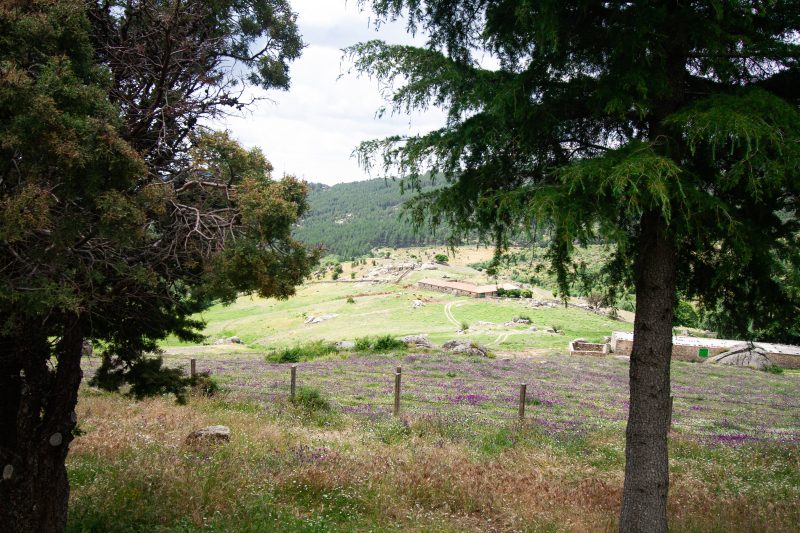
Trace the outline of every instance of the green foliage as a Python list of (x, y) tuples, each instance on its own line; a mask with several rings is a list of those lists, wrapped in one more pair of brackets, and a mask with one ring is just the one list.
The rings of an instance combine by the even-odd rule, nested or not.
[[(388, 106), (396, 113), (441, 106), (448, 116), (441, 128), (417, 136), (395, 136), (362, 143), (358, 151), (366, 166), (379, 165), (387, 172), (404, 175), (412, 188), (427, 171), (441, 175), (446, 186), (418, 195), (408, 209), (415, 224), (446, 224), (454, 239), (473, 233), (504, 251), (514, 234), (531, 234), (543, 226), (552, 231), (547, 257), (561, 297), (602, 291), (609, 303), (635, 287), (635, 265), (648, 257), (640, 230), (644, 221), (665, 228), (665, 241), (677, 251), (678, 291), (710, 312), (721, 333), (780, 340), (800, 339), (797, 316), (800, 294), (785, 280), (793, 279), (800, 263), (800, 221), (796, 215), (800, 193), (800, 115), (798, 97), (800, 43), (794, 38), (800, 9), (796, 2), (777, 2), (768, 9), (749, 9), (746, 3), (645, 3), (630, 10), (628, 4), (459, 0), (366, 1), (381, 19), (408, 16), (410, 28), (422, 28), (430, 37), (423, 48), (370, 41), (348, 48), (356, 72), (373, 76), (385, 84)], [(600, 240), (617, 245), (599, 272), (584, 272), (571, 263), (576, 247)], [(484, 56), (494, 57), (497, 68), (481, 68)], [(642, 31), (646, 28), (680, 28), (679, 32)]]
[(467, 322), (463, 321), (462, 321), (460, 325), (460, 331), (464, 332), (468, 331), (470, 326), (469, 325)]
[(303, 361), (307, 361), (327, 356), (338, 353), (339, 349), (336, 347), (335, 343), (318, 340), (274, 351), (266, 356), (267, 361), (283, 363), (297, 363)]
[(355, 301), (353, 297), (351, 296), (347, 298), (346, 302), (349, 304), (355, 304)]
[(90, 381), (91, 385), (110, 391), (118, 391), (125, 385), (131, 385), (127, 394), (137, 399), (141, 399), (151, 396), (167, 394), (174, 394), (178, 403), (186, 403), (186, 389), (194, 384), (192, 378), (186, 377), (181, 369), (164, 367), (162, 357), (139, 358), (129, 364), (123, 359), (104, 352), (101, 365)]
[(447, 263), (449, 259), (447, 255), (443, 254), (436, 254), (434, 257), (435, 262), (441, 264), (445, 264)]
[(194, 377), (190, 377), (189, 385), (194, 393), (208, 397), (214, 396), (220, 389), (218, 382), (213, 378), (209, 372), (199, 372)]
[(520, 291), (520, 296), (523, 298), (532, 298), (533, 294), (532, 291), (525, 289), (524, 289)]
[(329, 400), (324, 396), (318, 388), (306, 386), (301, 386), (297, 388), (295, 396), (292, 400), (294, 404), (308, 411), (330, 411), (331, 407)]
[(355, 351), (364, 352), (370, 351), (375, 352), (385, 352), (402, 350), (406, 350), (406, 344), (390, 335), (382, 335), (375, 337), (369, 337), (369, 336), (357, 338), (355, 341)]
[[(413, 225), (401, 216), (403, 203), (410, 198), (410, 194), (404, 194), (399, 182), (381, 179), (330, 185), (310, 184), (309, 202), (310, 208), (295, 231), (295, 237), (310, 245), (322, 245), (328, 250), (343, 257), (367, 255), (373, 248), (390, 247), (406, 247), (445, 243), (444, 237), (431, 232), (415, 232)], [(435, 187), (431, 182), (422, 187), (426, 191)]]
[(693, 305), (685, 300), (679, 300), (674, 310), (673, 322), (673, 326), (681, 326), (693, 328), (698, 328), (702, 326), (700, 317)]

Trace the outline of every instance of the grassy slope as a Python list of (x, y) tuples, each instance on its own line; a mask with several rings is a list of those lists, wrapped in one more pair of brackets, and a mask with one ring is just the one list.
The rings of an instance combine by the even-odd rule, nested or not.
[[(377, 334), (405, 335), (412, 334), (428, 334), (433, 342), (439, 343), (454, 338), (463, 321), (472, 328), (463, 338), (486, 344), (498, 351), (533, 349), (564, 350), (570, 339), (581, 337), (591, 340), (598, 340), (616, 330), (631, 330), (631, 323), (612, 320), (584, 310), (572, 308), (531, 308), (512, 300), (497, 301), (455, 297), (440, 293), (416, 290), (415, 282), (426, 277), (440, 277), (444, 274), (485, 283), (487, 279), (475, 271), (458, 265), (440, 270), (412, 272), (400, 284), (336, 283), (310, 283), (300, 288), (296, 296), (286, 301), (243, 297), (231, 306), (216, 306), (202, 314), (208, 325), (205, 331), (210, 340), (236, 335), (254, 349), (281, 347), (314, 340), (352, 340), (358, 337)], [(524, 327), (508, 328), (502, 324), (519, 315), (528, 316), (539, 329), (535, 333)], [(339, 315), (320, 324), (305, 325), (305, 317), (335, 314)], [(428, 301), (424, 307), (412, 310), (412, 300), (420, 298)], [(544, 328), (556, 326), (560, 334), (546, 333)], [(346, 263), (342, 279), (349, 279), (350, 265)], [(444, 310), (448, 305), (456, 324), (448, 318)], [(497, 326), (477, 325), (479, 321), (494, 322)], [(180, 345), (173, 340), (164, 346)], [(355, 303), (347, 304), (348, 297), (353, 297)], [(357, 272), (371, 268), (371, 263)]]
[[(371, 355), (302, 364), (300, 385), (313, 385), (333, 402), (331, 411), (308, 410), (286, 401), (287, 365), (266, 364), (260, 357), (202, 359), (201, 364), (223, 379), (225, 393), (216, 398), (192, 397), (188, 406), (177, 406), (168, 396), (139, 402), (85, 388), (78, 406), (81, 433), (72, 445), (67, 465), (72, 487), (68, 532), (153, 532), (236, 531), (265, 532), (402, 531), (615, 531), (622, 486), (624, 461), (625, 362), (612, 358), (584, 359), (551, 354), (524, 359), (482, 359), (427, 353), (406, 355)], [(675, 362), (673, 368), (676, 413), (670, 439), (670, 522), (674, 531), (795, 531), (800, 519), (800, 458), (797, 438), (798, 376), (784, 376)], [(182, 441), (192, 429), (220, 423), (232, 428), (232, 442), (220, 447), (190, 447)], [(404, 365), (403, 418), (391, 418), (391, 372), (396, 364)], [(526, 424), (516, 422), (513, 385), (522, 380), (530, 383)]]

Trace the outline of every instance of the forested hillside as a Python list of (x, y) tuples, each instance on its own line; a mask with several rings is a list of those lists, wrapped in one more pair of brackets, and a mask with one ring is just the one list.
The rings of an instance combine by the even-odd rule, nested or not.
[[(310, 184), (309, 200), (311, 208), (295, 229), (295, 236), (309, 245), (324, 245), (327, 250), (342, 257), (354, 257), (367, 254), (373, 247), (403, 247), (444, 243), (445, 231), (432, 232), (427, 229), (416, 235), (410, 223), (401, 216), (403, 203), (412, 197), (412, 192), (401, 193), (399, 182), (379, 179), (333, 185)], [(433, 185), (426, 185), (423, 190), (430, 190)]]

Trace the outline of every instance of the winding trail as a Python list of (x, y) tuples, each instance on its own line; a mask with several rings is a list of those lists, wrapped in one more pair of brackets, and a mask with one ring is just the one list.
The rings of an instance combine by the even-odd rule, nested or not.
[(447, 303), (444, 307), (444, 312), (447, 319), (450, 323), (456, 326), (460, 327), (461, 323), (455, 318), (452, 312), (452, 307), (459, 307), (465, 303), (460, 301), (456, 301)]

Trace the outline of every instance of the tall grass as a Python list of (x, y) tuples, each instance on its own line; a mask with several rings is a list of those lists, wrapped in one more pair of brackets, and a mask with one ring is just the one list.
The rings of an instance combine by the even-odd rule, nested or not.
[(294, 346), (274, 351), (267, 354), (266, 359), (271, 362), (294, 363), (316, 359), (338, 353), (340, 351), (334, 343), (319, 340), (303, 344), (298, 344)]
[[(293, 408), (263, 411), (255, 404), (247, 409), (219, 398), (197, 397), (183, 407), (166, 398), (134, 403), (121, 397), (84, 391), (78, 408), (84, 435), (75, 440), (67, 462), (72, 488), (68, 532), (131, 531), (344, 531), (367, 530), (457, 531), (614, 531), (623, 481), (624, 435), (614, 431), (559, 436), (535, 425), (485, 424), (466, 418), (427, 417), (371, 421), (340, 414), (329, 425), (297, 413)], [(707, 446), (673, 434), (669, 515), (673, 529), (681, 531), (793, 530), (800, 521), (800, 474), (796, 467), (800, 455), (796, 445)], [(226, 424), (232, 429), (231, 443), (200, 449), (186, 447), (182, 441), (191, 430), (210, 424)]]

